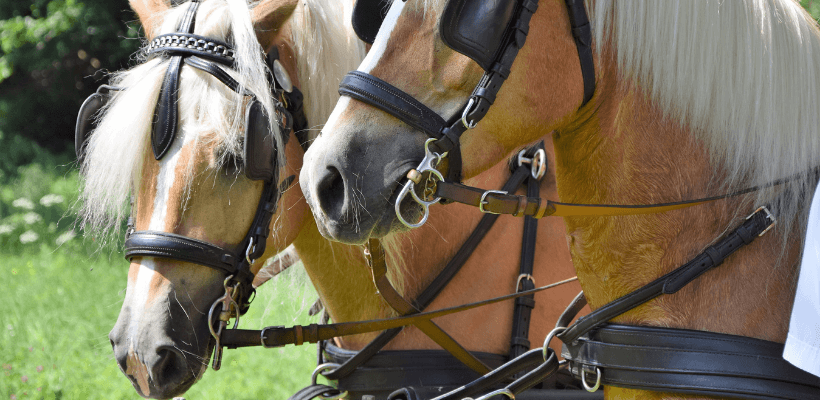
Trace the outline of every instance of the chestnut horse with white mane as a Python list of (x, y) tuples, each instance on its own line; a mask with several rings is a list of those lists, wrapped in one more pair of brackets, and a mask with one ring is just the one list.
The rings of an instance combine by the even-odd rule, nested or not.
[[(129, 194), (135, 195), (131, 211), (136, 232), (150, 230), (176, 234), (229, 249), (237, 247), (248, 230), (262, 190), (262, 182), (248, 179), (234, 160), (241, 159), (245, 92), (233, 90), (207, 73), (185, 66), (181, 68), (179, 96), (179, 130), (166, 155), (157, 160), (150, 147), (154, 107), (169, 60), (156, 56), (131, 69), (113, 75), (110, 83), (123, 89), (114, 91), (88, 141), (81, 167), (83, 178), (83, 220), (87, 229), (102, 237), (111, 236), (128, 213)], [(277, 48), (280, 61), (295, 86), (304, 91), (306, 116), (311, 125), (322, 124), (338, 98), (337, 87), (343, 73), (356, 66), (364, 56), (363, 46), (343, 22), (349, 21), (350, 7), (326, 0), (264, 0), (250, 10), (243, 0), (206, 0), (196, 10), (194, 34), (234, 44), (235, 66), (223, 69), (270, 111), (273, 103), (262, 52)], [(160, 257), (135, 256), (131, 260), (126, 293), (119, 319), (109, 335), (117, 362), (140, 396), (165, 399), (185, 392), (203, 375), (215, 343), (209, 332), (209, 308), (223, 293), (224, 273), (195, 263)], [(264, 254), (250, 267), (255, 273), (271, 255), (293, 243), (332, 320), (340, 322), (379, 318), (395, 315), (377, 293), (360, 247), (338, 244), (322, 238), (299, 190), (292, 188), (281, 195)], [(412, 298), (434, 277), (469, 234), (480, 217), (469, 208), (456, 206), (436, 211), (423, 229), (397, 235), (386, 241), (391, 278), (404, 296)], [(493, 229), (485, 240), (493, 245), (479, 248), (430, 307), (439, 308), (515, 291), (519, 256), (508, 247), (520, 245), (522, 226), (516, 221)], [(512, 305), (503, 304), (438, 320), (438, 325), (469, 350), (505, 355), (509, 349)], [(534, 280), (546, 283), (568, 278), (573, 275), (560, 221), (539, 225)], [(190, 3), (171, 8), (165, 1), (131, 0), (149, 40), (174, 30)], [(571, 284), (537, 296), (529, 336), (535, 344), (544, 340), (559, 312), (579, 288)], [(299, 142), (291, 133), (290, 140), (277, 139), (281, 164), (280, 181), (298, 173), (303, 155)], [(389, 350), (438, 349), (437, 345), (411, 326), (384, 348)], [(474, 184), (501, 186), (508, 170), (506, 160), (471, 180)], [(376, 333), (336, 339), (336, 344), (350, 350), (361, 349)], [(555, 195), (554, 181), (545, 179), (541, 195)], [(275, 130), (276, 120), (266, 121)]]
[[(553, 133), (559, 200), (580, 204), (639, 205), (688, 201), (766, 185), (750, 194), (724, 198), (683, 209), (647, 215), (564, 216), (573, 263), (590, 306), (594, 311), (686, 263), (738, 226), (760, 206), (767, 205), (778, 222), (774, 229), (726, 258), (722, 265), (700, 276), (674, 294), (663, 295), (610, 319), (615, 323), (724, 333), (783, 343), (786, 338), (809, 202), (820, 160), (820, 35), (816, 22), (793, 0), (683, 1), (585, 1), (591, 23), (595, 91), (589, 102), (584, 101), (585, 87), (574, 30), (585, 26), (571, 24), (574, 12), (566, 4), (585, 5), (582, 1), (547, 0), (525, 6), (533, 12), (526, 40), (485, 118), (460, 138), (463, 177), (475, 177), (525, 144)], [(363, 100), (343, 97), (306, 156), (300, 183), (323, 233), (329, 238), (354, 244), (390, 233), (398, 226), (393, 204), (404, 175), (422, 159), (427, 135)], [(451, 0), (392, 1), (373, 46), (359, 70), (405, 92), (447, 120), (449, 116), (460, 116), (484, 69), (442, 39), (442, 16)], [(605, 387), (606, 398), (665, 399), (700, 396), (633, 389), (627, 384)], [(481, 12), (492, 13), (504, 2), (493, 3)], [(358, 204), (366, 204), (366, 210), (350, 210)]]

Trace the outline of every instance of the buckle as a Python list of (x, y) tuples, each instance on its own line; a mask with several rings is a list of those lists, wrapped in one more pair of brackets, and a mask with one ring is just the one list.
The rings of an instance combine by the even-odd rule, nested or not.
[(534, 153), (533, 158), (525, 157), (526, 148), (518, 152), (517, 161), (519, 167), (526, 163), (526, 164), (530, 164), (532, 177), (539, 181), (544, 176), (547, 166), (547, 159), (544, 149), (539, 149)]
[(492, 194), (496, 194), (507, 195), (509, 192), (498, 190), (486, 190), (482, 195), (480, 199), (479, 205), (479, 209), (482, 213), (489, 214), (501, 214), (495, 212), (489, 211), (483, 208), (488, 204), (486, 199), (487, 195)]
[(275, 348), (284, 347), (284, 345), (274, 345), (270, 346), (265, 343), (266, 335), (266, 331), (269, 330), (284, 329), (284, 326), (271, 326), (263, 328), (260, 332), (260, 341), (261, 345), (265, 348)]
[(765, 218), (770, 221), (766, 228), (762, 232), (758, 234), (758, 238), (762, 236), (772, 228), (776, 223), (776, 219), (766, 206), (762, 206), (758, 208), (746, 218), (746, 221), (750, 219), (759, 212), (762, 211), (765, 213)]

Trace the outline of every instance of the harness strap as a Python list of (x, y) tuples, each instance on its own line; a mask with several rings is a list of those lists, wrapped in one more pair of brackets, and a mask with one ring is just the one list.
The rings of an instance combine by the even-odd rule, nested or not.
[(747, 337), (693, 330), (609, 324), (600, 327), (566, 346), (563, 354), (570, 362), (572, 373), (579, 377), (583, 374), (594, 377), (600, 370), (601, 384), (656, 391), (668, 391), (700, 395), (737, 397), (759, 399), (820, 399), (820, 378), (794, 367), (782, 358), (783, 344)]
[[(513, 314), (511, 340), (509, 353), (511, 358), (516, 358), (530, 349), (529, 332), (531, 313), (535, 306), (534, 295), (516, 299)], [(532, 277), (534, 269), (534, 259), (537, 239), (538, 219), (530, 217), (524, 218), (519, 274), (516, 285), (516, 290), (527, 290), (535, 288), (535, 283)], [(529, 175), (527, 179), (527, 196), (538, 196), (540, 189), (539, 180)]]
[[(447, 285), (458, 272), (498, 219), (498, 215), (487, 214), (483, 216), (471, 234), (439, 274), (415, 300), (416, 307), (422, 310), (431, 304), (432, 302)], [(383, 332), (375, 339), (361, 350), (353, 357), (334, 370), (323, 374), (327, 379), (337, 380), (352, 373), (359, 366), (374, 355), (399, 333), (403, 328), (397, 327)], [(529, 169), (522, 167), (516, 169), (502, 189), (511, 191), (519, 187), (529, 174)]]
[(722, 239), (685, 264), (638, 289), (599, 308), (587, 315), (578, 319), (575, 323), (556, 336), (567, 345), (575, 342), (580, 336), (605, 323), (615, 317), (663, 294), (672, 294), (705, 272), (721, 264), (725, 258), (767, 231), (776, 221), (764, 206), (751, 215), (737, 228)]
[(303, 388), (288, 398), (288, 400), (310, 400), (317, 397), (326, 398), (340, 395), (342, 392), (335, 388), (334, 387), (322, 384), (315, 384)]
[[(389, 281), (386, 275), (387, 271), (384, 250), (378, 239), (370, 239), (368, 243), (368, 263), (371, 268), (374, 282), (382, 298), (396, 311), (401, 315), (407, 315), (419, 313), (421, 311), (400, 295)], [(413, 325), (421, 331), (444, 349), (473, 370), (483, 375), (489, 372), (490, 368), (471, 354), (448, 334), (433, 322), (429, 320), (425, 320)]]
[(171, 233), (155, 231), (138, 231), (128, 235), (125, 242), (125, 257), (128, 261), (135, 257), (158, 257), (199, 264), (223, 271), (228, 275), (236, 273), (239, 256), (234, 252), (202, 241)]

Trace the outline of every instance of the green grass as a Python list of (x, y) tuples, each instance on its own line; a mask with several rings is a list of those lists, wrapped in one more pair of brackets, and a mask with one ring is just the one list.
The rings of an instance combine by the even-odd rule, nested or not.
[[(107, 336), (118, 315), (124, 296), (128, 264), (119, 254), (90, 256), (64, 248), (53, 250), (44, 245), (39, 250), (29, 249), (22, 253), (9, 254), (6, 249), (0, 251), (0, 310), (4, 311), (0, 329), (0, 399), (135, 399), (140, 398), (117, 367)], [(186, 395), (185, 399), (285, 399), (309, 382), (311, 372), (315, 365), (315, 345), (277, 349), (251, 348), (225, 351), (222, 369), (217, 371), (208, 370)], [(315, 293), (298, 265), (262, 287), (250, 311), (242, 320), (241, 328), (258, 328), (269, 325), (289, 325), (308, 322), (306, 310), (315, 298)]]

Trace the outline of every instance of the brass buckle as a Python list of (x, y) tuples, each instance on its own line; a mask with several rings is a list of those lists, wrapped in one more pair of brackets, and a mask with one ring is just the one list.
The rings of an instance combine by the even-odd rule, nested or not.
[(486, 196), (490, 194), (496, 194), (507, 195), (508, 193), (509, 192), (498, 190), (486, 190), (482, 195), (480, 199), (479, 205), (479, 209), (482, 213), (489, 214), (501, 214), (495, 212), (489, 211), (484, 209), (484, 205), (489, 204), (486, 200)]
[(761, 237), (773, 227), (776, 223), (776, 219), (766, 206), (762, 206), (757, 208), (753, 213), (746, 217), (746, 221), (750, 219), (760, 211), (764, 211), (766, 215), (766, 219), (770, 220), (770, 224), (757, 236)]

